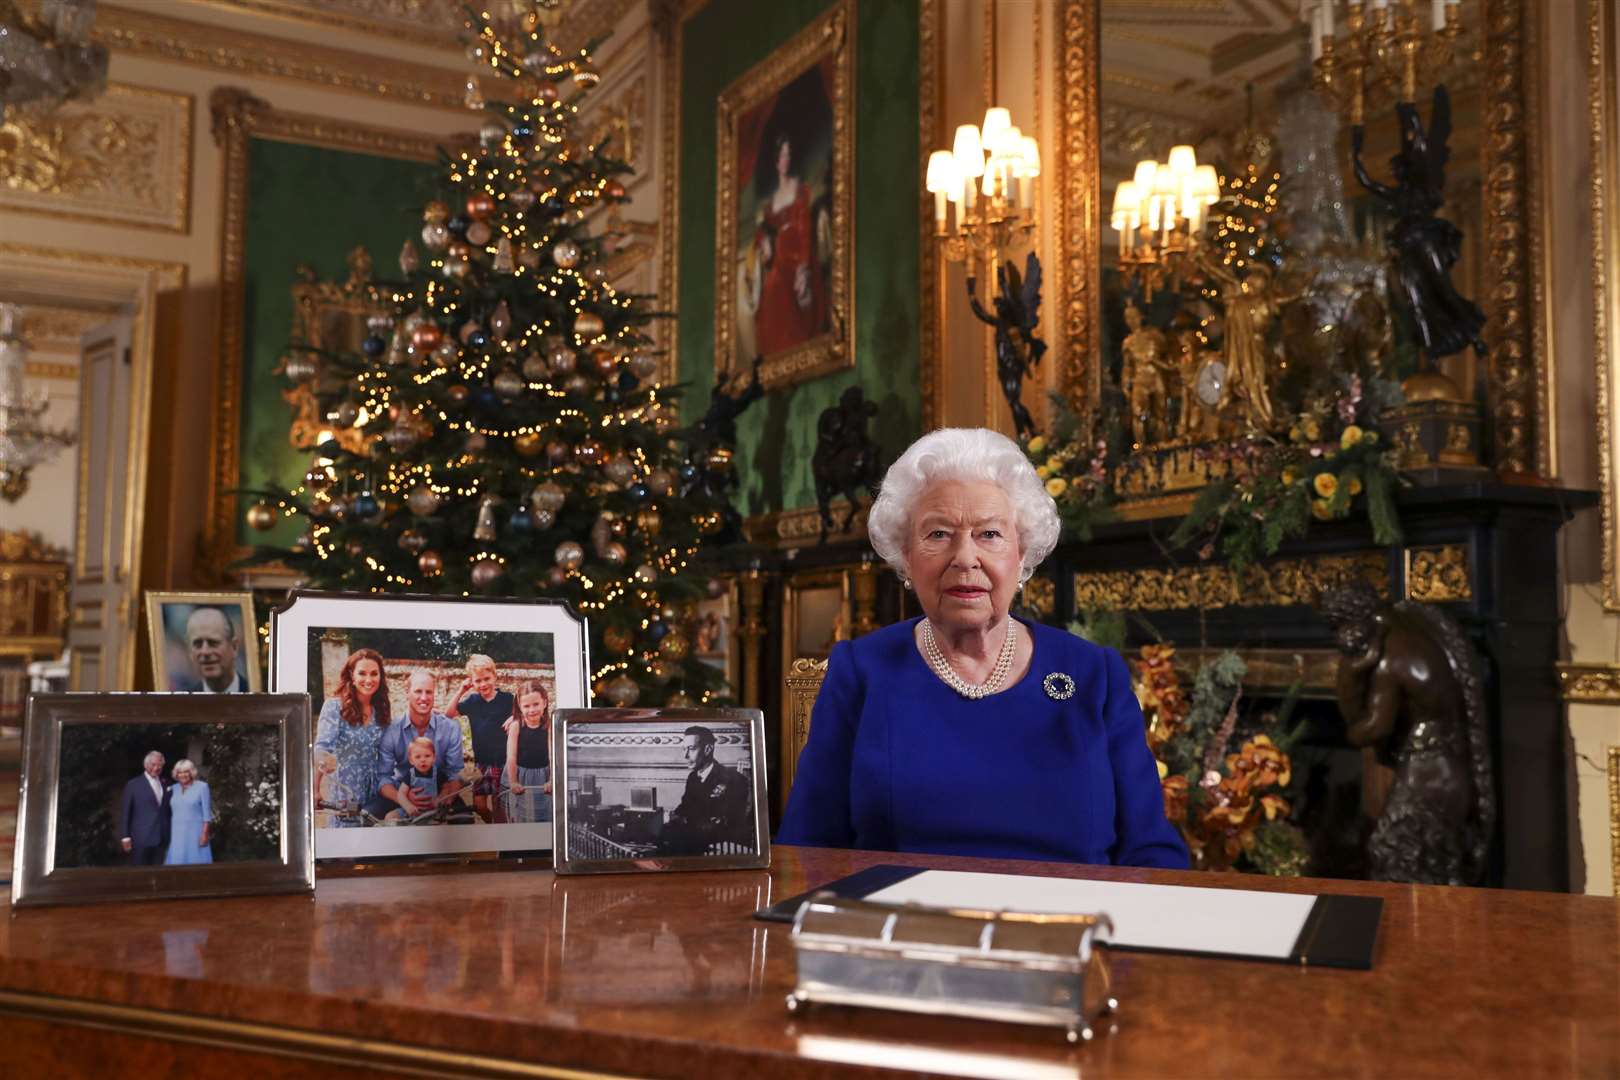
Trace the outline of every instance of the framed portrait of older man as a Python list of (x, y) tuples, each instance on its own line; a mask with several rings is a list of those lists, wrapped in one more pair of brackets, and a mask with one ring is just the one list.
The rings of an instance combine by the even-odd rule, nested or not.
[(318, 859), (549, 851), (552, 847), (551, 725), (555, 710), (589, 705), (586, 622), (561, 601), (483, 600), (421, 596), (384, 597), (296, 591), (287, 605), (271, 614), (271, 687), (309, 693), (313, 734), (310, 784)]
[(740, 869), (769, 867), (770, 858), (762, 712), (757, 709), (715, 708), (620, 708), (559, 711), (554, 739), (553, 797), (558, 830), (554, 858), (558, 874), (636, 871)]
[(25, 725), (12, 900), (14, 905), (311, 891), (313, 885), (308, 773), (309, 707), (306, 695), (247, 694), (216, 700), (200, 695), (129, 693), (50, 693), (31, 696)]
[(843, 0), (723, 91), (717, 104), (717, 198), (716, 365), (721, 378), (747, 371), (755, 357), (762, 358), (760, 376), (767, 388), (794, 385), (853, 365), (853, 171), (855, 21), (850, 2)]
[(250, 592), (172, 592), (150, 591), (145, 594), (155, 691), (206, 693), (251, 693), (263, 690), (259, 661), (258, 636)]

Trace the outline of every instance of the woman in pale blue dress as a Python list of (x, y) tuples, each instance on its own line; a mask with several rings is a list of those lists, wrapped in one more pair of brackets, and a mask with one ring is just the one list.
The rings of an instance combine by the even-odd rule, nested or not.
[(170, 841), (163, 865), (212, 864), (211, 841), (211, 827), (213, 820), (209, 785), (198, 778), (195, 764), (188, 759), (182, 759), (173, 766), (172, 775), (175, 782), (170, 791)]
[(386, 674), (382, 656), (373, 649), (361, 648), (350, 654), (342, 669), (334, 696), (324, 702), (318, 718), (315, 742), (315, 806), (339, 813), (316, 816), (319, 825), (334, 827), (350, 827), (364, 824), (357, 811), (376, 796), (380, 782), (392, 775), (390, 770), (380, 771), (379, 750), (382, 737), (391, 720)]

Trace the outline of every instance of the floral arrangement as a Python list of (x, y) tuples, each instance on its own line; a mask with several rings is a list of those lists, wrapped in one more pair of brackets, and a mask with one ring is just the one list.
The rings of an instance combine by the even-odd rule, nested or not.
[(1036, 435), (1024, 445), (1025, 453), (1057, 505), (1065, 538), (1089, 539), (1094, 525), (1113, 517), (1112, 506), (1117, 500), (1112, 481), (1115, 462), (1109, 428), (1118, 426), (1091, 416), (1084, 419), (1074, 413), (1062, 395), (1054, 393), (1050, 395), (1052, 421), (1050, 436)]
[[(1206, 484), (1170, 540), (1178, 546), (1199, 542), (1198, 553), (1205, 560), (1219, 554), (1238, 571), (1276, 552), (1285, 540), (1304, 536), (1312, 522), (1346, 518), (1360, 499), (1368, 514), (1376, 544), (1399, 544), (1401, 535), (1393, 494), (1401, 482), (1392, 450), (1372, 427), (1372, 419), (1382, 410), (1399, 403), (1398, 385), (1378, 379), (1367, 385), (1353, 374), (1332, 392), (1312, 399), (1290, 424), (1286, 437), (1259, 434), (1198, 449), (1201, 459), (1224, 465), (1225, 478)], [(1033, 437), (1024, 445), (1027, 456), (1057, 504), (1065, 539), (1089, 540), (1094, 526), (1115, 517), (1117, 474), (1128, 466), (1115, 410), (1077, 416), (1060, 396), (1053, 395), (1051, 433)]]
[(1230, 749), (1238, 725), (1244, 662), (1233, 652), (1224, 652), (1199, 669), (1189, 698), (1174, 668), (1175, 648), (1162, 644), (1144, 646), (1134, 664), (1137, 694), (1147, 725), (1147, 741), (1158, 763), (1167, 818), (1179, 829), (1188, 845), (1194, 868), (1225, 871), (1244, 870), (1282, 876), (1299, 876), (1309, 855), (1303, 833), (1289, 820), (1293, 810), (1285, 794), (1293, 777), (1288, 751), (1299, 730), (1273, 738), (1285, 725), (1294, 700), (1291, 692), (1279, 714), (1263, 714), (1259, 730), (1243, 739), (1235, 752)]

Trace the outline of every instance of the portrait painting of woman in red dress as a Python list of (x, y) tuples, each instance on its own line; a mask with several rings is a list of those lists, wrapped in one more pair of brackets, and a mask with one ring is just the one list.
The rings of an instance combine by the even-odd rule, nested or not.
[(832, 174), (832, 111), (827, 92), (829, 57), (787, 83), (779, 92), (739, 118), (737, 175), (742, 182), (738, 186), (736, 355), (773, 357), (813, 341), (833, 328), (829, 288), (832, 219), (828, 181)]

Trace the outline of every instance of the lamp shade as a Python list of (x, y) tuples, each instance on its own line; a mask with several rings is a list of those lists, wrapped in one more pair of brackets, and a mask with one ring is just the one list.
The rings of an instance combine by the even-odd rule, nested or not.
[(1012, 126), (1009, 109), (1002, 107), (991, 107), (986, 110), (983, 122), (981, 136), (984, 149), (988, 152), (994, 152), (999, 143), (1000, 137)]
[(1213, 165), (1205, 164), (1197, 167), (1190, 181), (1190, 190), (1192, 198), (1206, 205), (1212, 205), (1219, 200), (1220, 192), (1216, 171)]
[(1111, 219), (1116, 230), (1126, 227), (1135, 227), (1140, 221), (1141, 194), (1134, 181), (1126, 180), (1117, 185), (1112, 206)]
[(1038, 178), (1041, 174), (1041, 164), (1037, 141), (1034, 137), (1025, 135), (1022, 139), (1022, 154), (1024, 170), (1023, 175), (1030, 178)]
[(953, 146), (953, 157), (960, 175), (964, 177), (977, 177), (984, 173), (984, 151), (979, 129), (974, 125), (969, 124), (957, 126)]
[(961, 179), (952, 150), (936, 150), (931, 153), (928, 163), (926, 175), (926, 188), (930, 193), (960, 191)]
[(1191, 176), (1197, 167), (1196, 157), (1194, 148), (1189, 145), (1173, 146), (1169, 153), (1168, 165), (1174, 176), (1181, 180)]
[(1144, 196), (1152, 192), (1154, 185), (1158, 164), (1154, 159), (1144, 159), (1137, 163), (1133, 178), (1138, 192)]

